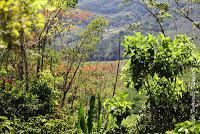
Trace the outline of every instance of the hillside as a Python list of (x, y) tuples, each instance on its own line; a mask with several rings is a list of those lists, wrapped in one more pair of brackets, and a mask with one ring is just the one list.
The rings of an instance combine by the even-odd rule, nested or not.
[[(164, 0), (129, 0), (133, 2), (122, 6), (121, 0), (4, 0), (0, 0), (0, 134), (156, 134), (172, 134), (185, 133), (200, 134), (200, 50), (195, 47), (195, 41), (199, 40), (200, 20), (200, 6), (196, 2), (183, 0), (176, 4), (170, 2), (175, 0), (169, 0), (164, 3), (160, 2)], [(180, 32), (182, 35), (177, 36)]]
[[(118, 48), (118, 43), (119, 33), (121, 30), (126, 31), (126, 27), (134, 23), (139, 22), (143, 22), (146, 27), (145, 29), (153, 28), (158, 26), (157, 25), (155, 19), (151, 16), (149, 14), (147, 10), (135, 0), (130, 4), (127, 6), (120, 6), (122, 0), (116, 0), (111, 2), (108, 0), (80, 0), (79, 3), (79, 9), (90, 12), (95, 16), (102, 16), (106, 18), (109, 22), (109, 26), (108, 29), (104, 35), (104, 39), (101, 44), (99, 44), (97, 48), (98, 48), (96, 53), (94, 54), (96, 55), (91, 56), (91, 60), (113, 60), (117, 59), (117, 54), (115, 50), (119, 49)], [(169, 36), (171, 36), (182, 33), (186, 33), (190, 36), (191, 32), (195, 33), (197, 31), (190, 30), (192, 29), (192, 25), (187, 26), (189, 22), (183, 18), (175, 14), (176, 18), (176, 24), (174, 24), (174, 20), (170, 20), (165, 23), (164, 22), (164, 27)], [(132, 30), (128, 32), (125, 33), (128, 34), (133, 34)], [(195, 16), (199, 16), (198, 12), (194, 12)], [(147, 30), (143, 30), (144, 33), (148, 32)], [(198, 11), (200, 10), (195, 10)], [(199, 18), (194, 18), (197, 19)]]
[[(137, 4), (137, 2), (134, 3), (128, 6), (119, 6), (124, 4), (120, 3), (123, 1), (121, 0), (116, 0), (111, 2), (108, 0), (100, 0), (102, 1), (95, 0), (89, 1), (91, 0), (80, 0), (79, 3), (79, 8), (83, 10), (86, 10), (98, 16), (102, 16), (108, 19), (110, 23), (110, 29), (117, 28), (119, 28), (125, 25), (130, 24), (136, 21), (141, 19), (143, 15), (144, 15), (147, 13), (141, 5)], [(132, 10), (133, 9), (135, 10)]]
[[(125, 30), (125, 26), (129, 25), (137, 21), (142, 19), (143, 15), (147, 13), (142, 6), (141, 6), (136, 3), (132, 4), (129, 6), (120, 6), (121, 4), (121, 0), (116, 0), (111, 2), (108, 0), (100, 0), (102, 1), (94, 0), (80, 0), (79, 3), (79, 9), (90, 12), (91, 13), (95, 16), (101, 16), (106, 18), (109, 22), (109, 26), (105, 34), (104, 33), (104, 38), (102, 42), (97, 46), (97, 51), (95, 54), (91, 54), (90, 60), (114, 60), (118, 58), (117, 54), (118, 48), (118, 44), (119, 32), (123, 30), (124, 31)], [(131, 10), (134, 9), (134, 11)]]

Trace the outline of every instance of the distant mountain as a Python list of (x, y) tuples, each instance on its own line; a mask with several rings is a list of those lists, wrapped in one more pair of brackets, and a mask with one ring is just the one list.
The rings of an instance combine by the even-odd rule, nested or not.
[[(129, 6), (120, 6), (122, 0), (111, 0), (113, 1), (107, 0), (79, 0), (79, 5), (78, 9), (85, 10), (93, 14), (93, 16), (101, 16), (106, 18), (109, 22), (109, 26), (104, 36), (104, 40), (97, 46), (97, 50), (95, 53), (91, 54), (90, 59), (93, 60), (115, 60), (119, 57), (117, 55), (118, 49), (118, 45), (119, 31), (124, 30), (124, 26), (129, 25), (141, 19), (143, 15), (147, 13), (148, 12), (143, 9), (143, 7), (135, 3), (136, 4), (132, 4)], [(138, 12), (133, 13), (132, 9), (134, 9), (134, 11), (140, 11), (142, 15), (139, 15)]]
[[(97, 46), (97, 51), (92, 54), (91, 53), (90, 60), (115, 60), (119, 57), (117, 56), (118, 52), (118, 45), (119, 41), (118, 40), (120, 31), (127, 31), (123, 34), (128, 35), (133, 34), (133, 30), (128, 30), (130, 31), (125, 30), (126, 27), (136, 22), (144, 22), (145, 28), (147, 28), (145, 29), (158, 27), (158, 26), (155, 20), (143, 6), (139, 4), (137, 0), (134, 0), (131, 4), (124, 6), (120, 6), (122, 1), (123, 0), (79, 0), (78, 7), (78, 9), (89, 12), (94, 15), (93, 16), (93, 17), (97, 16), (101, 16), (106, 18), (109, 22), (109, 26), (104, 36), (104, 40)], [(164, 22), (164, 27), (168, 35), (171, 36), (181, 33), (185, 33), (190, 35), (192, 33), (196, 33), (196, 31), (192, 30), (192, 25), (187, 25), (191, 22), (189, 22), (183, 18), (175, 14), (175, 17), (176, 23), (174, 23), (174, 20), (170, 20), (165, 23)], [(200, 13), (196, 12), (199, 11), (198, 9), (197, 11), (193, 13), (196, 14), (193, 16), (198, 16)], [(143, 30), (139, 29), (144, 33), (150, 32), (144, 29)], [(87, 21), (86, 20), (85, 25), (89, 22)], [(135, 31), (137, 31), (136, 28)]]
[[(113, 0), (112, 2), (109, 0), (80, 0), (79, 3), (79, 8), (82, 10), (86, 10), (98, 16), (102, 16), (108, 19), (110, 23), (110, 27), (108, 28), (116, 28), (121, 27), (125, 25), (130, 24), (137, 20), (141, 19), (143, 15), (144, 15), (147, 13), (142, 6), (136, 3), (134, 3), (128, 6), (124, 6), (122, 7), (120, 6), (122, 1), (123, 0)], [(138, 14), (139, 12), (140, 14), (140, 15)]]

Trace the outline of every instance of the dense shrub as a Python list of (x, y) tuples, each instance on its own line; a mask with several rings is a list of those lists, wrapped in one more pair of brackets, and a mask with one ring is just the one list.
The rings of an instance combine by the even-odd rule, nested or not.
[(53, 82), (54, 84), (54, 78), (50, 71), (45, 71), (41, 73), (40, 74), (39, 80), (38, 78), (37, 81), (34, 81), (32, 87), (30, 91), (32, 94), (37, 96), (38, 100), (38, 103), (41, 105), (38, 107), (37, 114), (39, 115), (43, 115), (50, 114), (54, 113), (58, 104), (58, 100), (59, 94), (58, 90), (54, 87)]
[(175, 125), (177, 127), (173, 128), (175, 129), (171, 131), (167, 131), (166, 134), (199, 134), (200, 132), (200, 123), (196, 122), (198, 123), (195, 123), (195, 124), (189, 121), (185, 121), (180, 123), (179, 123)]
[(135, 33), (135, 35), (126, 37), (123, 43), (125, 48), (125, 54), (130, 57), (126, 64), (124, 77), (127, 83), (127, 87), (137, 91), (147, 96), (146, 107), (141, 114), (138, 123), (138, 133), (163, 133), (167, 130), (173, 128), (176, 123), (191, 119), (190, 118), (191, 100), (192, 96), (189, 94), (194, 91), (192, 91), (190, 86), (186, 86), (186, 83), (183, 78), (183, 73), (191, 73), (191, 70), (196, 71), (200, 66), (199, 54), (195, 51), (195, 47), (190, 40), (186, 35), (179, 35), (173, 39), (172, 39), (161, 34), (156, 37), (151, 34), (144, 36), (140, 33)]
[(37, 96), (32, 94), (33, 93), (28, 92), (23, 89), (17, 89), (16, 87), (6, 88), (1, 88), (0, 86), (0, 110), (1, 116), (5, 116), (12, 120), (13, 120), (14, 117), (25, 119), (25, 120), (29, 118), (35, 116), (38, 109), (39, 106), (40, 108), (40, 103), (39, 105)]

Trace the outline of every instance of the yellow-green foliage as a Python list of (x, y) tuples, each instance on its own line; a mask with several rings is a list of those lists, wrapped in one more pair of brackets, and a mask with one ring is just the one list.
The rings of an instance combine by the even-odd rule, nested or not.
[(29, 36), (31, 32), (37, 28), (39, 28), (43, 27), (44, 23), (44, 18), (40, 11), (45, 8), (43, 7), (48, 4), (47, 2), (49, 1), (45, 0), (1, 0), (0, 3), (0, 14), (1, 18), (0, 23), (0, 39), (3, 44), (0, 44), (1, 45), (12, 47), (13, 44), (17, 44), (20, 35), (20, 31), (24, 30), (22, 31), (26, 34), (25, 35)]
[(171, 131), (167, 131), (166, 134), (199, 134), (200, 132), (200, 123), (195, 123), (195, 124), (189, 121), (185, 121), (177, 124), (176, 125), (175, 129)]

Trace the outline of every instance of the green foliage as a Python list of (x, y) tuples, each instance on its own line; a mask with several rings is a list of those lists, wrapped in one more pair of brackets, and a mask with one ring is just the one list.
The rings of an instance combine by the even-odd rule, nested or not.
[(85, 29), (85, 30), (80, 33), (80, 39), (81, 37), (80, 43), (81, 47), (80, 45), (82, 56), (84, 51), (84, 53), (88, 53), (94, 51), (96, 47), (96, 44), (99, 43), (102, 37), (102, 33), (103, 34), (106, 27), (107, 27), (108, 23), (106, 20), (107, 19), (101, 18), (96, 18), (90, 22)]
[(1, 88), (0, 86), (0, 112), (2, 116), (4, 116), (8, 117), (12, 119), (12, 118), (16, 117), (24, 119), (35, 116), (37, 110), (40, 105), (39, 103), (38, 105), (38, 100), (37, 96), (34, 95), (29, 92), (27, 92), (23, 89), (15, 88), (17, 87), (10, 88), (9, 84), (6, 85), (8, 86), (5, 86), (9, 88)]
[[(166, 130), (172, 128), (175, 123), (182, 121), (183, 118), (188, 119), (189, 117), (189, 107), (185, 106), (181, 108), (182, 103), (187, 103), (187, 105), (190, 105), (190, 97), (191, 97), (186, 89), (186, 84), (180, 77), (183, 73), (187, 72), (192, 68), (200, 68), (198, 53), (196, 53), (194, 45), (190, 41), (188, 37), (184, 35), (180, 35), (174, 38), (174, 40), (161, 34), (159, 36), (155, 37), (149, 33), (146, 37), (137, 32), (134, 36), (130, 36), (126, 37), (123, 43), (125, 47), (125, 55), (130, 57), (126, 65), (125, 71), (126, 76), (127, 86), (130, 88), (134, 87), (134, 89), (147, 95), (148, 97), (146, 104), (146, 109), (143, 113), (145, 117), (141, 116), (141, 120), (139, 123), (141, 126), (143, 123), (144, 128), (142, 127), (140, 132), (148, 133), (155, 132), (159, 132), (163, 133), (165, 129)], [(181, 118), (175, 116), (174, 117), (175, 113), (182, 116)], [(178, 112), (177, 108), (183, 112), (181, 113)], [(187, 98), (187, 102), (184, 102), (184, 98)]]
[(92, 118), (94, 118), (94, 114), (95, 102), (95, 96), (93, 96), (95, 95), (91, 96), (90, 103), (90, 108), (88, 112), (88, 117), (87, 121), (88, 131), (89, 134), (92, 133), (94, 119)]
[(14, 124), (9, 120), (7, 119), (8, 118), (4, 116), (0, 116), (0, 133), (7, 133), (14, 134), (14, 129), (12, 125)]
[(14, 47), (14, 45), (18, 44), (20, 32), (23, 30), (27, 36), (28, 37), (32, 31), (33, 30), (44, 23), (42, 14), (38, 12), (40, 11), (39, 10), (43, 9), (45, 5), (47, 5), (48, 0), (16, 0), (18, 1), (12, 0), (2, 0), (0, 3), (0, 11), (1, 17), (0, 24), (0, 41), (2, 41), (4, 45), (10, 48)]
[[(185, 80), (182, 74), (189, 74), (191, 69), (196, 72), (198, 78), (200, 63), (198, 51), (193, 51), (196, 49), (187, 36), (180, 35), (172, 39), (161, 34), (155, 37), (151, 34), (146, 37), (137, 32), (135, 36), (127, 36), (124, 42), (125, 55), (129, 58), (125, 70), (125, 75), (128, 87), (137, 89), (138, 93), (131, 92), (129, 95), (123, 91), (112, 98), (106, 100), (103, 108), (101, 99), (109, 97), (111, 93), (115, 72), (115, 63), (110, 67), (95, 64), (85, 67), (83, 62), (92, 54), (103, 37), (104, 30), (109, 23), (103, 18), (96, 18), (91, 21), (82, 32), (77, 30), (78, 36), (70, 44), (64, 45), (65, 41), (62, 41), (63, 35), (71, 29), (73, 17), (83, 17), (82, 14), (74, 14), (74, 10), (69, 12), (70, 9), (76, 7), (78, 0), (0, 0), (0, 133), (33, 134), (43, 134), (89, 133), (109, 133), (113, 134), (122, 133), (162, 133), (173, 128), (177, 122), (184, 122), (176, 125), (172, 133), (199, 133), (199, 123), (193, 124), (187, 121), (191, 115), (190, 110), (192, 106), (191, 104), (190, 85), (186, 85)], [(142, 3), (162, 26), (166, 18), (170, 17), (168, 4), (153, 0), (141, 1)], [(195, 115), (199, 119), (199, 83), (192, 87), (197, 90), (195, 107), (197, 112)], [(122, 28), (120, 28), (109, 33), (111, 36)], [(67, 104), (61, 108), (59, 105), (59, 101)], [(94, 94), (99, 91), (97, 102), (95, 96), (90, 94)], [(68, 102), (63, 98), (59, 98), (63, 96), (68, 97)], [(56, 44), (61, 39), (61, 45)], [(60, 53), (64, 49), (62, 57)], [(123, 84), (118, 83), (122, 88)], [(78, 102), (81, 104), (78, 109)], [(194, 24), (198, 24), (195, 19)], [(127, 24), (126, 20), (122, 21)]]
[[(72, 123), (67, 119), (66, 118), (60, 119), (56, 119), (49, 116), (37, 116), (30, 118), (25, 122), (24, 122), (19, 119), (17, 119), (14, 121), (15, 133), (25, 134), (29, 133), (42, 134), (40, 133), (54, 134), (58, 134), (71, 133), (71, 130), (69, 129), (69, 125), (72, 125), (74, 128), (73, 124), (69, 124)], [(73, 130), (72, 132), (74, 132)]]
[(51, 117), (39, 116), (38, 115), (50, 114), (54, 111), (53, 110), (55, 104), (52, 102), (54, 98), (50, 97), (56, 94), (52, 94), (52, 93), (47, 85), (44, 84), (39, 87), (37, 87), (41, 90), (36, 93), (36, 86), (35, 84), (33, 90), (32, 90), (28, 92), (22, 88), (23, 89), (21, 89), (17, 87), (13, 87), (10, 89), (8, 89), (12, 86), (5, 86), (9, 88), (0, 88), (0, 111), (1, 115), (0, 124), (0, 132), (3, 133), (53, 133), (68, 132), (68, 125), (66, 120), (62, 119), (55, 119)]
[(3, 43), (3, 45), (9, 48), (16, 47), (17, 44), (18, 46), (18, 42), (21, 37), (20, 36), (21, 31), (23, 30), (26, 36), (26, 37), (30, 37), (31, 33), (38, 30), (39, 29), (44, 28), (45, 22), (45, 17), (42, 13), (41, 10), (49, 9), (52, 11), (56, 10), (62, 7), (65, 8), (71, 7), (75, 7), (78, 1), (76, 0), (50, 0), (52, 1), (44, 0), (16, 0), (18, 1), (12, 0), (1, 0), (0, 3), (0, 11), (1, 17), (0, 24), (0, 43)]
[(197, 123), (193, 124), (192, 122), (188, 121), (184, 121), (184, 122), (176, 124), (176, 126), (174, 130), (172, 131), (167, 131), (166, 134), (199, 134), (200, 132), (200, 123)]
[(84, 133), (92, 133), (93, 131), (94, 116), (95, 100), (95, 96), (93, 96), (95, 95), (91, 96), (90, 101), (90, 105), (89, 103), (90, 107), (90, 110), (89, 108), (88, 113), (87, 124), (85, 119), (84, 110), (82, 104), (81, 104), (79, 109), (78, 112), (78, 119), (79, 117), (78, 125), (78, 129), (79, 129), (81, 128)]
[[(31, 117), (38, 115), (43, 115), (50, 114), (54, 113), (58, 104), (58, 99), (59, 93), (56, 88), (55, 90), (52, 83), (53, 82), (53, 78), (51, 74), (51, 73), (46, 72), (41, 73), (39, 80), (37, 78), (37, 82), (33, 83), (30, 91), (26, 91), (23, 84), (19, 81), (12, 79), (5, 81), (7, 80), (0, 80), (0, 109), (1, 115), (6, 116), (10, 118), (14, 118), (15, 117), (19, 118), (23, 120), (26, 120)], [(11, 82), (16, 84), (12, 85)]]
[[(125, 119), (131, 114), (132, 104), (131, 102), (127, 101), (127, 98), (128, 94), (120, 93), (118, 94), (111, 99), (108, 99), (104, 102), (105, 108), (108, 108), (108, 111), (112, 116), (115, 120), (114, 124), (111, 124), (113, 126), (109, 128), (108, 129), (107, 133), (110, 134), (117, 133), (121, 134), (119, 133), (128, 133), (127, 128), (122, 125), (122, 121)], [(112, 123), (112, 118), (111, 118), (108, 120)], [(117, 126), (114, 125), (117, 124)]]
[(175, 79), (179, 74), (183, 74), (184, 71), (189, 68), (195, 67), (199, 67), (199, 60), (194, 50), (194, 46), (190, 41), (188, 37), (184, 35), (180, 35), (178, 36), (173, 40), (168, 37), (163, 36), (162, 34), (157, 37), (157, 38), (150, 34), (146, 37), (145, 37), (139, 33), (136, 33), (135, 36), (130, 36), (126, 37), (123, 43), (123, 44), (125, 48), (125, 55), (129, 55), (130, 56), (130, 60), (128, 60), (127, 65), (126, 71), (131, 74), (130, 80), (128, 81), (134, 82), (134, 87), (138, 90), (142, 85), (148, 76), (154, 77), (155, 73), (161, 78), (164, 77), (172, 81), (177, 80)]
[(149, 84), (148, 86), (150, 94), (154, 96), (154, 100), (156, 104), (158, 104), (163, 100), (167, 101), (172, 104), (178, 100), (182, 95), (182, 93), (186, 92), (186, 89), (184, 84), (183, 81), (178, 78), (176, 78), (176, 81), (172, 82), (168, 81), (165, 77), (159, 78), (157, 74), (155, 74), (153, 78), (149, 78)]
[(78, 111), (78, 130), (80, 134), (81, 130), (85, 133), (87, 133), (87, 124), (85, 118), (83, 105), (81, 103)]
[(160, 22), (164, 22), (167, 18), (171, 17), (171, 15), (169, 11), (169, 4), (164, 2), (159, 2), (155, 0), (147, 0), (143, 2), (151, 9), (151, 10), (156, 9), (157, 12), (155, 13)]
[(38, 78), (37, 81), (33, 83), (33, 85), (30, 91), (32, 92), (32, 94), (37, 96), (39, 101), (40, 107), (38, 109), (39, 114), (44, 115), (50, 113), (50, 114), (55, 112), (56, 108), (57, 104), (58, 106), (58, 101), (59, 91), (53, 86), (54, 80), (53, 75), (49, 72), (51, 71), (45, 71), (41, 73), (40, 74), (39, 80)]
[(136, 129), (138, 117), (139, 116), (135, 114), (131, 114), (131, 115), (127, 117), (127, 118), (122, 121), (122, 125), (127, 129), (128, 133), (132, 134), (130, 133), (136, 133), (137, 131), (136, 130), (138, 129)]
[(106, 103), (108, 103), (109, 107), (109, 111), (112, 115), (112, 116), (116, 118), (116, 123), (119, 127), (121, 124), (123, 119), (124, 119), (128, 116), (130, 115), (130, 111), (131, 109), (132, 103), (131, 103), (127, 101), (126, 100), (126, 99), (128, 95), (129, 94), (125, 94), (121, 93), (117, 96), (116, 96), (109, 100), (105, 101), (105, 104), (107, 105)]
[(58, 7), (67, 8), (72, 7), (72, 8), (76, 6), (78, 2), (78, 0), (51, 0), (50, 3), (53, 7), (60, 8)]
[(2, 78), (6, 76), (7, 75), (7, 71), (5, 69), (1, 69), (0, 72), (0, 77)]
[(101, 130), (102, 125), (103, 121), (103, 117), (101, 112), (102, 110), (102, 105), (100, 93), (98, 93), (98, 99), (97, 97), (98, 104), (97, 111), (98, 109), (97, 114), (97, 132), (100, 132)]

